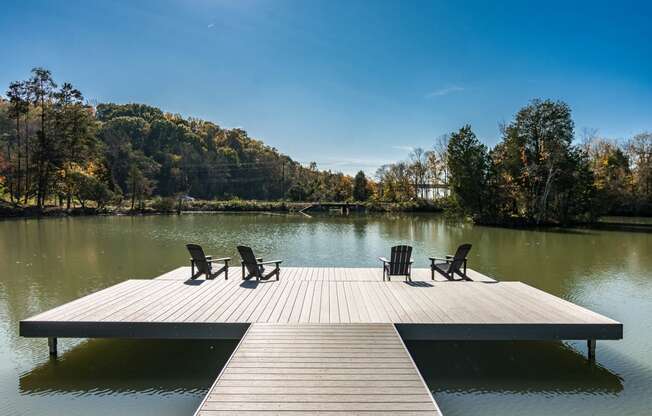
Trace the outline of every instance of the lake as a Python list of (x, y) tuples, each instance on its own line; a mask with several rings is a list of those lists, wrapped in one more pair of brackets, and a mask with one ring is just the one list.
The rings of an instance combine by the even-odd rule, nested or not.
[(451, 253), (462, 242), (473, 243), (468, 266), (499, 280), (520, 280), (624, 323), (623, 341), (598, 341), (596, 366), (587, 364), (585, 342), (411, 342), (407, 346), (445, 415), (614, 415), (648, 415), (652, 406), (652, 232), (577, 229), (517, 230), (475, 226), (471, 224), (448, 221), (441, 216), (429, 214), (317, 216), (266, 214), (196, 214), (176, 216), (60, 218), (0, 221), (0, 415), (54, 414), (77, 415), (122, 415), (126, 414), (191, 415), (237, 343), (216, 341), (96, 340), (60, 339), (58, 360), (49, 360), (46, 340), (18, 337), (18, 320), (130, 278), (150, 278), (187, 263), (186, 242), (200, 242), (210, 255), (237, 257), (235, 245), (250, 244), (264, 257), (284, 258), (287, 266), (379, 266), (377, 256), (389, 254), (389, 246), (404, 243), (414, 246), (415, 267), (427, 267), (427, 256)]

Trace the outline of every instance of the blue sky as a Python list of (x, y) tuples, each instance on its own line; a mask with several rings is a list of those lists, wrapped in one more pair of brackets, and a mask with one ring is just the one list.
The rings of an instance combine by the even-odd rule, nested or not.
[(96, 102), (143, 102), (170, 111), (212, 120), (226, 127), (239, 127), (301, 162), (317, 161), (320, 167), (352, 172), (360, 168), (372, 173), (380, 164), (405, 158), (411, 147), (431, 148), (436, 138), (469, 122), (483, 142), (493, 146), (499, 139), (499, 123), (510, 121), (517, 110), (535, 97), (564, 100), (572, 106), (577, 134), (584, 128), (596, 128), (604, 136), (623, 139), (652, 128), (652, 2), (508, 1), (282, 1), (163, 1), (44, 1), (4, 1), (0, 18), (0, 84), (4, 90), (10, 81), (26, 78), (32, 66), (49, 67), (58, 81), (70, 81)]

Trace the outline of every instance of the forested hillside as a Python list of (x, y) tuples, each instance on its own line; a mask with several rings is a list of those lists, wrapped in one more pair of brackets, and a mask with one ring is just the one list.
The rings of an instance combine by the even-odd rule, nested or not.
[(351, 197), (353, 190), (352, 178), (343, 174), (317, 170), (314, 164), (304, 167), (276, 149), (248, 136), (245, 130), (223, 128), (213, 122), (166, 113), (160, 109), (142, 104), (111, 104), (87, 105), (81, 92), (68, 83), (57, 85), (48, 70), (36, 67), (28, 79), (12, 83), (0, 105), (0, 135), (2, 142), (0, 161), (3, 191), (11, 202), (17, 204), (35, 203), (39, 207), (49, 204), (83, 204), (90, 200), (100, 207), (110, 202), (126, 201), (136, 208), (151, 195), (166, 196), (189, 195), (200, 199), (229, 198), (255, 199), (330, 200), (341, 201)]

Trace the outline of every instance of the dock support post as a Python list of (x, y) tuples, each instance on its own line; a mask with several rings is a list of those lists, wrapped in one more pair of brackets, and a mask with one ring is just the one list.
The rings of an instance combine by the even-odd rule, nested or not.
[(596, 340), (594, 339), (588, 339), (587, 342), (588, 360), (592, 363), (596, 362), (595, 361), (596, 351)]
[(48, 341), (49, 351), (50, 356), (55, 357), (57, 356), (57, 338), (55, 337), (48, 337)]

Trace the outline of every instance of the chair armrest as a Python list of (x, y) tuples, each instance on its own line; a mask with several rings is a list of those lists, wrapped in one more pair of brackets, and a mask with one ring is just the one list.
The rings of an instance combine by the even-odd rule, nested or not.
[(270, 261), (266, 261), (264, 262), (260, 261), (259, 264), (259, 265), (274, 264), (279, 264), (283, 262), (283, 260), (274, 260)]
[(378, 257), (378, 259), (384, 263), (390, 263), (390, 261), (384, 257)]
[(207, 260), (207, 261), (212, 262), (226, 262), (231, 260), (231, 258), (229, 257), (223, 257), (225, 258), (220, 258)]
[(255, 259), (259, 262), (262, 262), (263, 260), (263, 258), (262, 257), (258, 257)]
[[(206, 261), (212, 261), (210, 260), (217, 261), (227, 259), (231, 260), (229, 259), (231, 258), (224, 258), (213, 260), (211, 255), (206, 255), (205, 258)], [(189, 261), (194, 262), (194, 259), (192, 258), (190, 258)]]
[(433, 264), (436, 261), (442, 261), (447, 262), (447, 263), (452, 261), (454, 259), (450, 258), (443, 258), (433, 257), (429, 257), (429, 261), (430, 259)]

